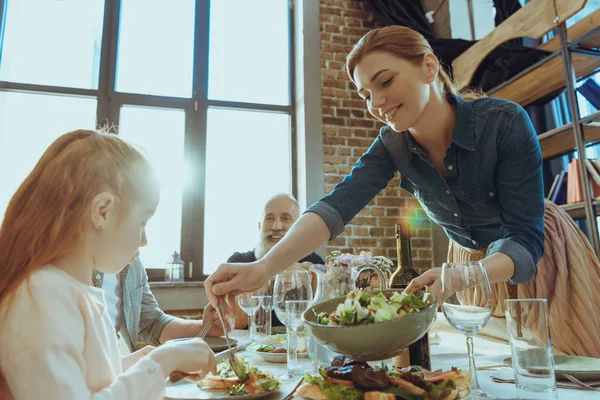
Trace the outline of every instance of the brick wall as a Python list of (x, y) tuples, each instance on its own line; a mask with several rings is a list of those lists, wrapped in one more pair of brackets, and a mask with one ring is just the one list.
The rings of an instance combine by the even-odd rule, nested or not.
[[(320, 0), (321, 52), (321, 65), (324, 142), (325, 180), (325, 190), (328, 194), (339, 181), (349, 172), (356, 161), (366, 150), (377, 136), (381, 124), (368, 114), (364, 103), (356, 93), (354, 86), (345, 73), (345, 58), (354, 43), (365, 33), (379, 25), (366, 0)], [(397, 174), (386, 188), (360, 213), (348, 224), (343, 234), (328, 245), (327, 252), (339, 250), (357, 253), (363, 250), (372, 250), (375, 255), (383, 255), (396, 260), (396, 251), (393, 226), (402, 218), (410, 218), (412, 229), (413, 264), (416, 268), (423, 269), (430, 268), (432, 263), (431, 224), (417, 202), (410, 195), (399, 188), (399, 179)]]

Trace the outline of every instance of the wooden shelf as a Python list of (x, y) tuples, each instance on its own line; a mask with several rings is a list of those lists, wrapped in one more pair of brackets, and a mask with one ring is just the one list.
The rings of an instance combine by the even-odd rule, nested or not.
[[(561, 155), (572, 151), (576, 148), (575, 139), (572, 129), (572, 124), (567, 124), (567, 125), (545, 133), (538, 136), (540, 143), (543, 158), (545, 159)], [(583, 126), (583, 132), (586, 145), (600, 141), (600, 123), (596, 122), (592, 122)]]
[[(583, 202), (578, 202), (580, 203), (565, 204), (558, 206), (565, 211), (574, 219), (580, 219), (586, 217), (585, 213), (584, 204)], [(592, 203), (595, 207), (596, 216), (600, 214), (600, 200), (593, 200)]]
[[(488, 95), (514, 101), (521, 105), (526, 106), (543, 97), (565, 88), (566, 83), (560, 45), (559, 37), (556, 36), (547, 42), (539, 46), (538, 49), (553, 52), (553, 54), (517, 75), (507, 82), (488, 91)], [(576, 49), (584, 47), (594, 50), (600, 43), (600, 8), (568, 29), (568, 34), (571, 39), (572, 47)], [(600, 51), (596, 57), (572, 52), (572, 62), (578, 79), (588, 76), (600, 69)]]
[[(568, 29), (568, 34), (571, 42), (575, 42), (573, 38), (582, 38), (585, 36), (595, 28), (600, 26), (600, 8), (583, 19), (579, 21)], [(560, 40), (559, 36), (555, 36), (537, 47), (537, 49), (552, 52), (560, 51)], [(581, 47), (590, 48), (595, 48), (599, 47), (600, 41), (600, 34), (598, 33), (584, 40), (580, 45)]]
[[(538, 63), (535, 68), (528, 70), (523, 74), (519, 74), (508, 83), (488, 91), (488, 95), (513, 101), (524, 107), (552, 93), (565, 88), (566, 83), (562, 58), (559, 54), (552, 57), (549, 61)], [(592, 74), (600, 68), (600, 58), (574, 53), (572, 56), (572, 60), (576, 73), (577, 79), (583, 78)]]

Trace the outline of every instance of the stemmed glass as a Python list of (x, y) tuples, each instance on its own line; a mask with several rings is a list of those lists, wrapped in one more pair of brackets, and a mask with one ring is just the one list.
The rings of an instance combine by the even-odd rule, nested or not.
[(253, 292), (248, 293), (243, 293), (238, 295), (237, 298), (238, 304), (242, 311), (244, 311), (248, 316), (248, 326), (250, 337), (250, 342), (254, 342), (256, 337), (256, 325), (254, 322), (254, 315), (260, 305), (260, 297)]
[(311, 283), (311, 279), (308, 271), (300, 270), (287, 270), (277, 275), (275, 282), (273, 293), (273, 307), (278, 318), (286, 325), (288, 350), (287, 353), (287, 374), (280, 378), (285, 379), (292, 379), (296, 374), (298, 369), (297, 354), (297, 330), (303, 323), (302, 318), (302, 314), (311, 304), (313, 297)]
[(454, 263), (444, 263), (442, 268), (441, 281), (442, 297), (446, 298), (441, 307), (446, 318), (453, 327), (466, 335), (469, 364), (472, 377), (471, 388), (471, 398), (475, 399), (491, 397), (482, 391), (478, 382), (474, 355), (473, 338), (477, 333), (483, 329), (490, 319), (492, 310), (492, 295), (491, 286), (486, 271), (481, 262), (456, 262)]

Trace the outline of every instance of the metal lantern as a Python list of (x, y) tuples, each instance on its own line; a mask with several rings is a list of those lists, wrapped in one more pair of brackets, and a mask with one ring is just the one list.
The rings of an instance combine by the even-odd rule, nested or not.
[(167, 265), (165, 272), (165, 281), (180, 282), (184, 281), (184, 268), (185, 262), (181, 258), (179, 252), (175, 251), (172, 256), (172, 258)]

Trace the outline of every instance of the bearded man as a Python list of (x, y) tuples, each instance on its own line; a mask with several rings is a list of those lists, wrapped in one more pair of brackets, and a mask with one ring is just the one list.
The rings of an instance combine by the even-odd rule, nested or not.
[[(227, 259), (227, 263), (246, 263), (253, 262), (265, 256), (270, 249), (284, 236), (298, 218), (300, 213), (299, 205), (296, 199), (287, 194), (279, 194), (270, 198), (265, 205), (262, 218), (258, 223), (259, 233), (259, 239), (254, 249), (246, 252), (236, 252)], [(248, 323), (246, 314), (240, 310), (237, 303), (230, 305), (235, 309), (236, 321), (236, 328), (241, 329), (246, 328)], [(301, 264), (305, 263), (316, 264), (324, 264), (324, 260), (316, 253), (312, 253), (298, 262)], [(281, 326), (281, 323), (273, 313), (273, 326)]]

